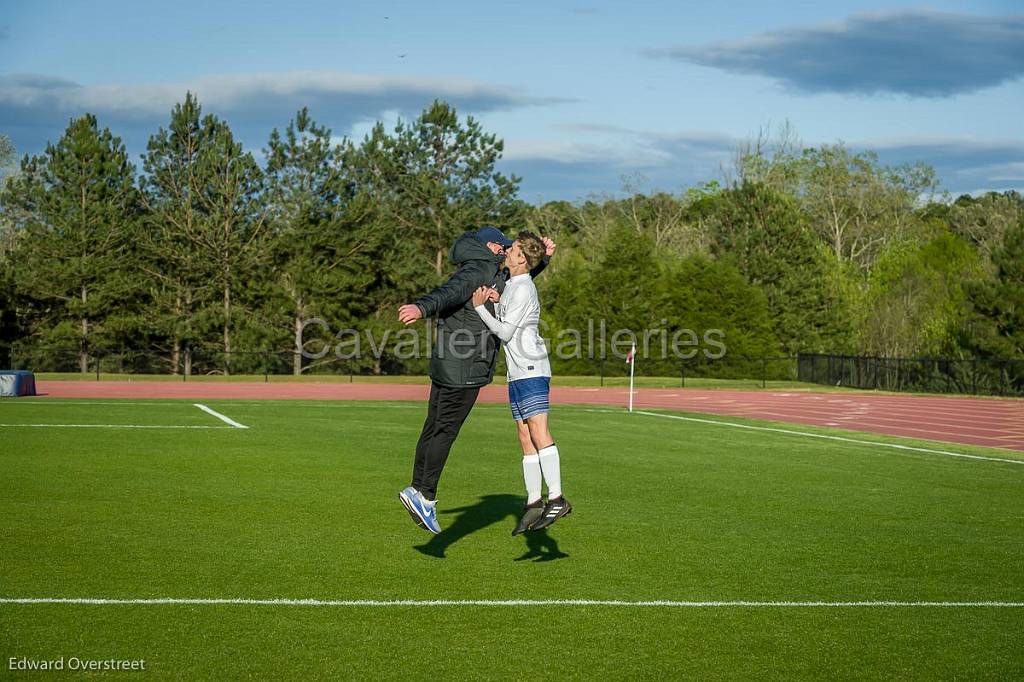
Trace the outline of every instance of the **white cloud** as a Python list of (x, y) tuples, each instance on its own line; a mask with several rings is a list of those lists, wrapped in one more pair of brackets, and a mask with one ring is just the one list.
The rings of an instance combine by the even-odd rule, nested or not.
[(510, 161), (544, 160), (570, 164), (575, 163), (599, 162), (618, 167), (635, 167), (653, 165), (671, 160), (670, 154), (649, 147), (624, 144), (600, 144), (561, 140), (506, 140), (503, 159)]
[[(723, 170), (731, 168), (734, 154), (742, 139), (712, 131), (684, 131), (672, 133), (659, 133), (585, 124), (561, 125), (559, 130), (588, 132), (602, 141), (595, 143), (572, 141), (521, 141), (508, 145), (509, 152), (503, 162), (505, 169), (523, 177), (523, 194), (528, 200), (560, 198), (577, 199), (597, 193), (619, 193), (623, 188), (623, 176), (637, 174), (644, 176), (643, 191), (673, 191), (723, 177)], [(874, 151), (885, 165), (923, 162), (934, 167), (943, 186), (954, 193), (973, 192), (1019, 188), (1024, 182), (1024, 140), (955, 136), (919, 136), (898, 138), (884, 138), (846, 143), (853, 152)]]
[(728, 164), (738, 143), (737, 139), (725, 134), (705, 131), (686, 131), (674, 133), (658, 133), (597, 124), (579, 124), (556, 125), (557, 130), (585, 136), (590, 140), (507, 140), (503, 168), (523, 178), (523, 195), (528, 200), (577, 199), (598, 194), (620, 194), (627, 184), (641, 191), (675, 191), (720, 177), (723, 166)]
[(331, 71), (298, 71), (272, 74), (212, 75), (174, 83), (105, 84), (85, 85), (53, 76), (17, 74), (0, 76), (0, 118), (21, 150), (37, 150), (60, 134), (69, 119), (88, 112), (96, 115), (101, 124), (128, 138), (148, 135), (167, 123), (172, 106), (183, 100), (187, 91), (195, 92), (205, 112), (218, 114), (245, 137), (247, 132), (261, 135), (260, 144), (272, 127), (284, 127), (297, 110), (307, 105), (316, 120), (344, 133), (366, 121), (374, 121), (387, 111), (413, 117), (435, 99), (444, 99), (458, 108), (461, 113), (495, 111), (556, 102), (561, 100), (530, 95), (518, 90), (462, 78), (366, 75)]

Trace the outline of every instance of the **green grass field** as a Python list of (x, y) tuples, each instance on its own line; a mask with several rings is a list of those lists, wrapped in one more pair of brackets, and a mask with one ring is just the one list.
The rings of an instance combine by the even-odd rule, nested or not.
[[(249, 427), (237, 430), (186, 402), (21, 400), (0, 402), (3, 472), (0, 478), (0, 597), (153, 599), (490, 600), (1024, 602), (1024, 469), (1021, 465), (886, 448), (894, 440), (865, 435), (863, 445), (573, 406), (556, 406), (551, 427), (562, 452), (564, 489), (577, 510), (545, 533), (509, 536), (523, 499), (519, 455), (507, 407), (478, 405), (455, 446), (438, 495), (444, 532), (433, 539), (411, 523), (396, 494), (407, 482), (424, 406), (414, 403), (207, 401), (208, 406)], [(1008, 606), (791, 606), (479, 605), (0, 604), (3, 676), (31, 675), (9, 670), (8, 659), (144, 659), (149, 677), (194, 679), (425, 678), (756, 678), (1019, 679), (1024, 677), (1024, 608)], [(940, 450), (1020, 460), (1019, 453), (924, 443)]]

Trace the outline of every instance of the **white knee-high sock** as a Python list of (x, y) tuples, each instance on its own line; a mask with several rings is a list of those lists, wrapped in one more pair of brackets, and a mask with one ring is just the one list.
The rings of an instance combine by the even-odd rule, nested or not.
[(545, 448), (539, 450), (539, 461), (541, 470), (548, 489), (548, 499), (554, 499), (562, 496), (560, 473), (560, 466), (558, 448), (553, 444)]
[(523, 456), (523, 469), (524, 479), (528, 496), (528, 504), (532, 504), (541, 498), (542, 478), (540, 459), (538, 454)]

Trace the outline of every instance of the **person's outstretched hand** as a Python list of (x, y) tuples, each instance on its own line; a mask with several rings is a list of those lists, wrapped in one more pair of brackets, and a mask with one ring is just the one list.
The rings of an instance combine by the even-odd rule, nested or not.
[(546, 248), (546, 256), (550, 258), (554, 254), (557, 247), (556, 243), (551, 239), (547, 237), (542, 237), (541, 240)]
[(400, 307), (398, 313), (398, 320), (407, 326), (422, 318), (422, 312), (418, 306), (414, 304), (407, 304)]

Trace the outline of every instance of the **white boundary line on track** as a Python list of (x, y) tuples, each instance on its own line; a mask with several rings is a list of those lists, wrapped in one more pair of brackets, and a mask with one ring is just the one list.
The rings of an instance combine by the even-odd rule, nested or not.
[(724, 601), (692, 601), (658, 600), (639, 601), (586, 599), (492, 600), (402, 600), (369, 600), (365, 599), (343, 600), (313, 599), (177, 598), (8, 598), (0, 598), (0, 604), (38, 605), (43, 604), (76, 605), (224, 605), (279, 606), (354, 607), (408, 607), (475, 606), (514, 607), (551, 606), (661, 607), (680, 608), (897, 608), (1024, 608), (1024, 601), (886, 601), (882, 600), (862, 601), (762, 601), (746, 600)]
[(635, 413), (643, 415), (724, 426), (760, 431), (771, 432), (858, 444), (919, 452), (944, 456), (1024, 465), (1024, 460), (1019, 460), (966, 454), (899, 444), (870, 441), (840, 436), (798, 431), (773, 427), (766, 427), (685, 416), (651, 412), (636, 410)]
[(248, 429), (249, 427), (238, 422), (202, 404), (194, 403), (193, 405), (203, 411), (219, 419), (232, 427), (240, 429)]
[(100, 428), (123, 429), (228, 429), (233, 427), (227, 426), (189, 425), (129, 425), (107, 424), (26, 424), (0, 423), (0, 427), (5, 427), (18, 428), (22, 427), (35, 428)]

